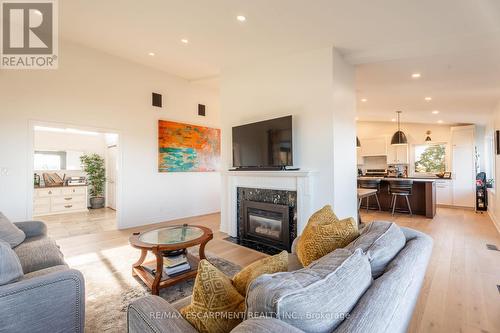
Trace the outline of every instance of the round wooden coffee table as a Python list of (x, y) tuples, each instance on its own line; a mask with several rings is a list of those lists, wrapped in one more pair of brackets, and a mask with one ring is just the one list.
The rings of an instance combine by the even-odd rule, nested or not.
[[(159, 295), (159, 290), (194, 277), (196, 276), (199, 261), (206, 258), (204, 251), (206, 245), (213, 237), (213, 232), (208, 228), (203, 226), (187, 225), (177, 225), (149, 230), (141, 233), (136, 233), (129, 237), (129, 242), (133, 247), (141, 250), (141, 255), (138, 261), (132, 265), (132, 274), (139, 277), (151, 290), (152, 294)], [(186, 253), (191, 269), (187, 271), (174, 276), (169, 276), (163, 273), (163, 252), (168, 251), (176, 251), (186, 249)], [(192, 247), (200, 244), (199, 251), (199, 259), (187, 252), (187, 248)], [(156, 262), (153, 261), (144, 263), (149, 250), (156, 256)], [(151, 274), (151, 268), (155, 268), (156, 274)]]

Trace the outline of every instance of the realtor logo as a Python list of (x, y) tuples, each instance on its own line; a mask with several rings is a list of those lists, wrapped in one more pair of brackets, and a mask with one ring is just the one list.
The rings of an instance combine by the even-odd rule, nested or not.
[(1, 26), (1, 58), (0, 67), (4, 69), (56, 69), (58, 65), (57, 5), (56, 0), (32, 0), (28, 2), (17, 0), (0, 0), (2, 25)]

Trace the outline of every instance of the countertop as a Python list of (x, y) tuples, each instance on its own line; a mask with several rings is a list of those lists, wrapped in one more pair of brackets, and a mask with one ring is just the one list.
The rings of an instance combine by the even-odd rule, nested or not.
[(88, 184), (80, 184), (78, 185), (73, 185), (67, 186), (69, 185), (53, 186), (34, 186), (35, 189), (44, 189), (61, 188), (70, 188), (77, 187), (88, 186)]
[(368, 179), (366, 180), (373, 179), (379, 179), (383, 181), (385, 180), (390, 181), (395, 181), (412, 180), (415, 182), (434, 182), (437, 180), (442, 180), (439, 178), (425, 178), (413, 177), (415, 178), (409, 177), (405, 178), (397, 177), (371, 177), (361, 176), (357, 178), (360, 179)]

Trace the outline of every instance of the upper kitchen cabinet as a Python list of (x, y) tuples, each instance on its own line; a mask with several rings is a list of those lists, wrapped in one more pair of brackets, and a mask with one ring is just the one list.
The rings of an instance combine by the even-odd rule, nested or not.
[(357, 149), (357, 165), (364, 165), (364, 158), (361, 154), (361, 148), (357, 148), (356, 151)]
[(384, 135), (380, 137), (360, 139), (361, 143), (361, 149), (360, 156), (364, 157), (367, 156), (383, 156), (387, 155), (387, 139)]
[(390, 164), (409, 164), (409, 152), (408, 145), (391, 145), (390, 142), (387, 146), (387, 163)]

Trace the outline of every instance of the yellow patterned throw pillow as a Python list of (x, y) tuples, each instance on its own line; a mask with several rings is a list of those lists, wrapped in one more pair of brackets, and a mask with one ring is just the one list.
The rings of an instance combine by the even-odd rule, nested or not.
[(320, 210), (316, 212), (311, 216), (298, 241), (296, 251), (299, 260), (304, 267), (338, 248), (343, 248), (359, 236), (359, 234), (356, 222), (353, 218), (339, 220), (332, 210), (331, 206), (327, 205)]
[(240, 295), (228, 277), (206, 260), (201, 260), (198, 267), (198, 271), (193, 288), (193, 292), (191, 304), (181, 309), (180, 312), (187, 321), (200, 332), (219, 333), (229, 332), (243, 320), (244, 306), (244, 297)]
[(255, 279), (259, 276), (265, 274), (270, 274), (280, 272), (286, 272), (288, 269), (288, 255), (287, 251), (283, 251), (276, 255), (264, 258), (257, 261), (249, 265), (244, 268), (238, 273), (233, 277), (233, 284), (238, 291), (242, 295), (246, 295), (246, 291), (249, 284)]

